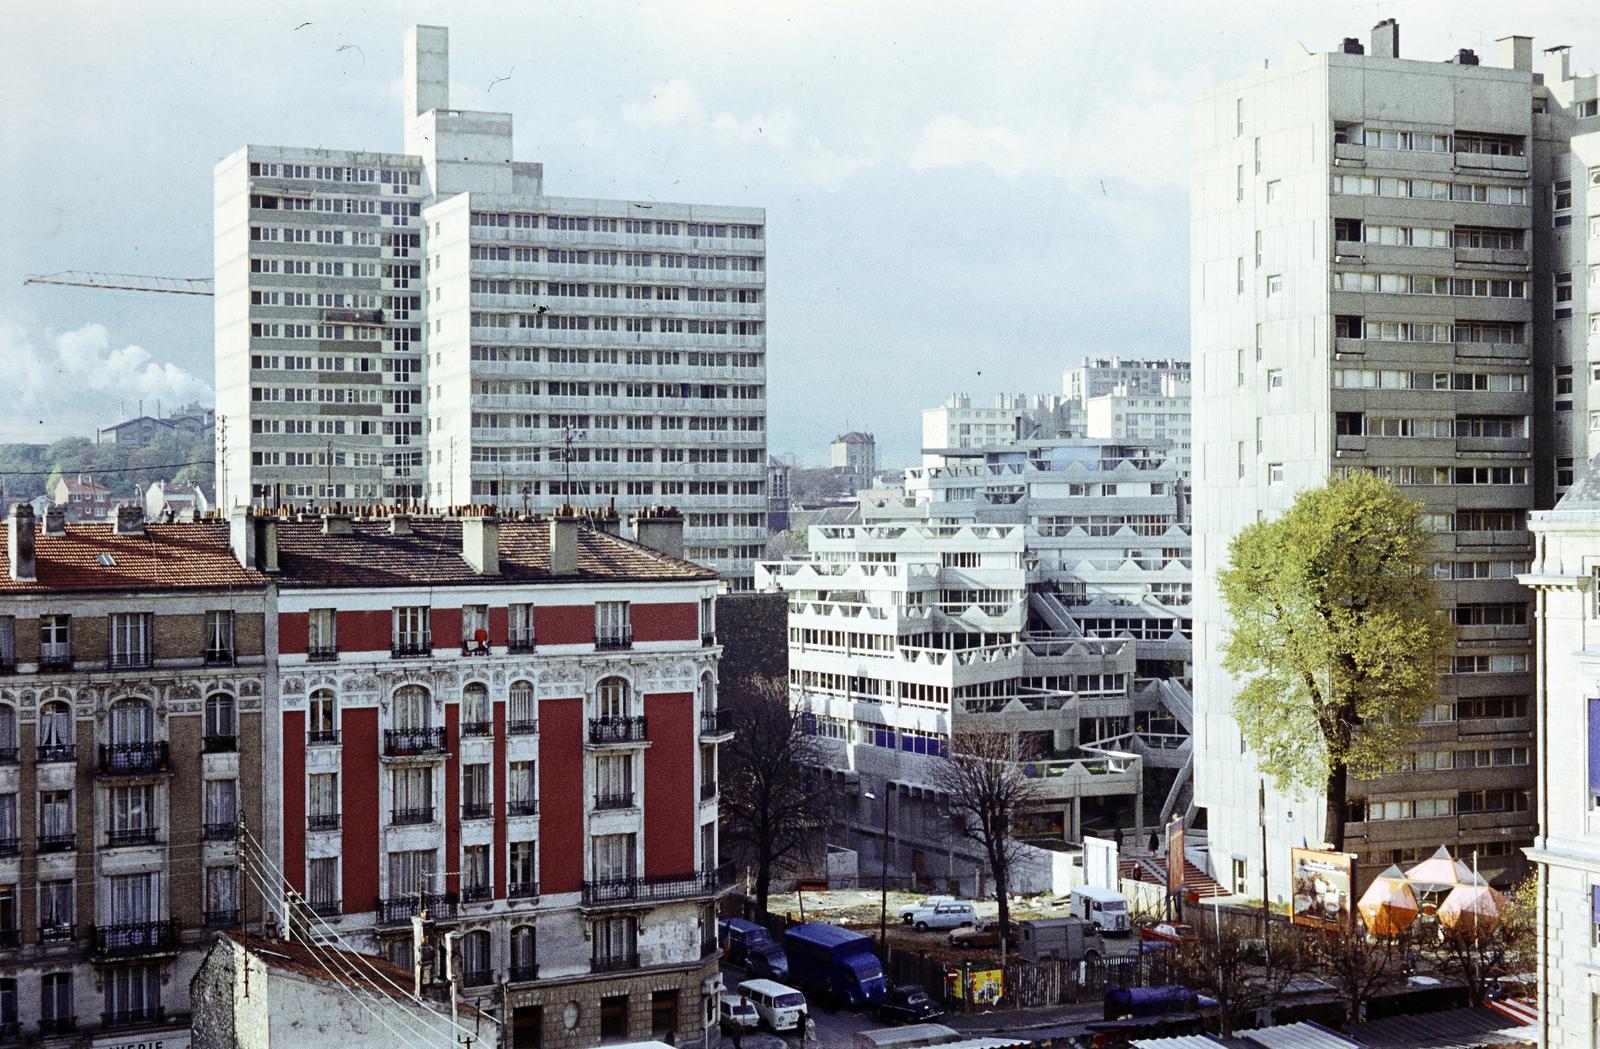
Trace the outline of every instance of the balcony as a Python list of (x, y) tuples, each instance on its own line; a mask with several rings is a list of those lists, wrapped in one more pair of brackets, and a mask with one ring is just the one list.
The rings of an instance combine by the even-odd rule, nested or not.
[(38, 1029), (41, 1037), (60, 1034), (69, 1034), (76, 1031), (76, 1022), (75, 1017), (67, 1017), (45, 1018), (41, 1017), (38, 1023)]
[(641, 877), (633, 876), (582, 882), (582, 905), (591, 907), (622, 904), (666, 902), (713, 895), (733, 884), (733, 864), (727, 863), (717, 868), (682, 874)]
[(165, 1020), (166, 1014), (165, 1008), (161, 1006), (149, 1006), (141, 1008), (111, 1012), (103, 1011), (101, 1015), (102, 1026), (108, 1028), (124, 1028), (157, 1023)]
[(432, 652), (431, 635), (425, 633), (420, 636), (416, 635), (403, 637), (392, 640), (391, 647), (391, 658), (413, 658), (430, 656)]
[(20, 757), (19, 748), (15, 746), (9, 747), (0, 747), (0, 765), (15, 765), (20, 763)]
[(462, 818), (466, 820), (479, 820), (492, 818), (493, 813), (492, 804), (486, 801), (475, 801), (462, 804)]
[(107, 832), (106, 848), (113, 848), (143, 846), (148, 846), (156, 844), (156, 829), (152, 827), (140, 828), (114, 829)]
[(508, 638), (507, 649), (509, 654), (526, 654), (535, 652), (535, 638), (531, 635), (513, 635)]
[(639, 716), (604, 716), (589, 719), (589, 743), (597, 745), (624, 744), (637, 744), (646, 742), (647, 732), (646, 716)]
[(630, 649), (634, 643), (631, 627), (597, 634), (595, 642), (595, 650), (621, 650)]
[(377, 923), (390, 925), (394, 924), (409, 923), (410, 919), (426, 910), (431, 918), (441, 920), (453, 920), (457, 917), (458, 897), (454, 892), (441, 893), (415, 893), (400, 897), (378, 898), (376, 902)]
[(447, 733), (443, 727), (424, 729), (390, 729), (384, 731), (384, 752), (386, 756), (399, 757), (431, 755), (444, 753), (447, 745)]
[(340, 741), (340, 733), (338, 729), (313, 729), (307, 731), (307, 746), (314, 746), (337, 745)]
[(460, 735), (464, 737), (484, 737), (491, 736), (493, 728), (492, 722), (485, 720), (480, 721), (470, 721), (462, 722), (460, 726)]
[(152, 666), (152, 659), (151, 654), (148, 650), (121, 652), (113, 650), (108, 655), (108, 667), (112, 670), (146, 669)]
[(38, 941), (41, 946), (46, 946), (73, 943), (76, 939), (76, 924), (58, 924), (56, 925), (44, 925), (39, 928)]
[(493, 886), (488, 884), (472, 885), (463, 886), (460, 892), (460, 902), (464, 904), (469, 903), (478, 903), (490, 901), (493, 896)]
[(700, 712), (700, 736), (704, 739), (722, 737), (731, 737), (734, 732), (733, 719), (731, 710), (719, 708)]
[(538, 963), (528, 963), (526, 964), (513, 964), (509, 970), (509, 980), (514, 983), (523, 982), (531, 982), (538, 979)]
[(338, 918), (342, 913), (342, 901), (338, 899), (311, 900), (309, 906), (312, 912), (322, 918)]
[(40, 853), (50, 853), (71, 851), (75, 850), (75, 833), (68, 832), (57, 834), (41, 834), (36, 841), (36, 851)]
[(5, 838), (0, 838), (0, 857), (14, 857), (20, 855), (21, 849), (21, 839), (18, 837), (9, 837)]
[(639, 956), (637, 951), (617, 954), (597, 955), (592, 958), (591, 971), (597, 974), (631, 970), (639, 968)]
[(202, 749), (204, 753), (230, 753), (238, 751), (238, 740), (236, 734), (227, 734), (225, 735), (204, 735), (202, 742)]
[(506, 730), (508, 735), (532, 735), (538, 733), (538, 722), (536, 718), (526, 718), (507, 721)]
[(539, 801), (535, 798), (516, 798), (508, 800), (508, 815), (515, 816), (537, 816), (539, 812)]
[(170, 771), (168, 742), (163, 741), (108, 744), (101, 744), (99, 750), (99, 766), (101, 772), (110, 775), (144, 775)]
[(392, 810), (391, 821), (391, 826), (403, 826), (428, 824), (433, 822), (433, 807), (427, 807), (401, 808)]
[(208, 822), (204, 824), (204, 838), (208, 841), (232, 841), (237, 839), (239, 835), (239, 825), (237, 820), (217, 822)]
[(489, 985), (494, 982), (493, 970), (463, 970), (462, 981), (464, 987), (480, 987)]
[(94, 926), (93, 951), (98, 955), (121, 957), (164, 952), (176, 950), (178, 941), (176, 921), (166, 920)]
[(204, 915), (205, 928), (212, 929), (230, 928), (239, 925), (240, 911), (236, 908), (229, 909), (205, 910)]
[(20, 930), (16, 928), (10, 928), (8, 929), (0, 928), (0, 949), (11, 949), (20, 946)]
[(336, 645), (310, 645), (307, 650), (307, 662), (332, 662), (338, 660), (338, 649)]
[(77, 758), (75, 744), (68, 743), (64, 744), (44, 744), (36, 746), (36, 764), (76, 762)]
[(538, 882), (511, 882), (508, 888), (508, 899), (520, 900), (535, 899), (540, 895)]
[(315, 813), (307, 816), (307, 830), (312, 831), (326, 831), (339, 830), (341, 826), (341, 814), (337, 812), (331, 813)]
[(207, 666), (233, 666), (236, 661), (234, 651), (230, 648), (225, 649), (219, 648), (207, 648), (203, 654), (203, 663)]
[(702, 782), (700, 786), (700, 799), (703, 801), (708, 801), (716, 798), (718, 791), (718, 785), (716, 781), (711, 781), (707, 782)]
[(74, 661), (70, 646), (65, 644), (43, 644), (39, 656), (38, 667), (41, 672), (54, 671), (66, 671), (72, 669)]
[(634, 807), (634, 794), (630, 791), (618, 792), (599, 793), (594, 796), (594, 809), (599, 810), (625, 809)]

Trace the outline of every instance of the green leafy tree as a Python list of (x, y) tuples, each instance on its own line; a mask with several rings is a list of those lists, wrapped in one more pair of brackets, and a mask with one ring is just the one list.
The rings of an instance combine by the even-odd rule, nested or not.
[(1455, 635), (1430, 581), (1432, 536), (1420, 525), (1420, 507), (1385, 481), (1369, 475), (1356, 475), (1301, 494), (1287, 514), (1245, 528), (1230, 545), (1230, 565), (1219, 574), (1219, 586), (1234, 626), (1224, 651), (1224, 667), (1247, 680), (1235, 699), (1234, 714), (1248, 745), (1281, 789), (1301, 787), (1325, 791), (1325, 839), (1343, 849), (1349, 776), (1370, 776), (1388, 770), (1416, 738), (1418, 719), (1436, 695), (1440, 663), (1448, 654)]

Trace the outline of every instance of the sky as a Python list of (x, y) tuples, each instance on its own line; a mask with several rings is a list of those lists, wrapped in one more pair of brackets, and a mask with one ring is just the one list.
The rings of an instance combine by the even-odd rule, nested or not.
[(1327, 51), (1386, 16), (1400, 19), (1402, 56), (1442, 60), (1469, 46), (1492, 63), (1496, 36), (1533, 34), (1535, 49), (1571, 43), (1575, 70), (1600, 64), (1600, 4), (1407, 0), (1379, 3), (967, 3), (915, 2), (449, 3), (101, 4), (0, 0), (6, 31), (0, 38), (0, 443), (90, 432), (123, 416), (209, 398), (213, 379), (209, 299), (23, 285), (25, 276), (75, 269), (185, 277), (211, 275), (212, 165), (246, 143), (400, 151), (403, 34), (415, 22), (451, 28), (452, 107), (513, 113), (517, 159), (542, 162), (549, 194), (765, 207), (767, 214), (770, 449), (812, 466), (826, 461), (828, 441), (848, 429), (875, 431), (882, 463), (907, 464), (917, 456), (919, 412), (954, 393), (1060, 393), (1061, 372), (1089, 355), (1188, 356), (1188, 103), (1194, 93), (1297, 45)]

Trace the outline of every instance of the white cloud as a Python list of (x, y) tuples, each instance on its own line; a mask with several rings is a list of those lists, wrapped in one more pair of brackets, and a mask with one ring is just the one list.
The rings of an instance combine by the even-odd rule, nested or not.
[(910, 153), (909, 164), (916, 171), (977, 165), (985, 167), (997, 174), (1011, 177), (1034, 169), (1038, 164), (1036, 144), (1011, 129), (997, 125), (979, 126), (955, 114), (942, 114), (925, 125)]
[(11, 415), (25, 414), (55, 428), (76, 428), (88, 434), (118, 417), (125, 405), (129, 414), (141, 399), (152, 414), (157, 400), (170, 409), (197, 400), (210, 403), (213, 392), (209, 384), (174, 363), (157, 360), (151, 352), (138, 345), (115, 346), (108, 328), (95, 322), (61, 334), (36, 334), (15, 321), (0, 318), (0, 359), (5, 361), (12, 377), (8, 397), (15, 398)]

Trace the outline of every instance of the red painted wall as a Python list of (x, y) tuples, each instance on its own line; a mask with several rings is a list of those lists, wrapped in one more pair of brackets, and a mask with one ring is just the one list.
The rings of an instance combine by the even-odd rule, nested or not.
[(538, 607), (535, 611), (535, 637), (539, 644), (593, 644), (595, 637), (594, 607), (587, 605)]
[(644, 839), (646, 876), (689, 873), (695, 870), (694, 853), (698, 832), (696, 814), (698, 795), (693, 757), (696, 743), (693, 696), (687, 693), (651, 694), (644, 698), (650, 746), (644, 753)]
[(698, 640), (698, 606), (692, 603), (673, 603), (669, 604), (634, 604), (630, 610), (634, 639), (639, 642), (654, 641)]
[(462, 610), (458, 608), (433, 608), (430, 613), (430, 627), (433, 647), (440, 648), (459, 647), (462, 637)]
[(279, 617), (279, 645), (281, 654), (303, 654), (308, 650), (309, 613), (281, 613)]
[(392, 638), (392, 613), (388, 610), (357, 611), (353, 610), (339, 610), (336, 619), (336, 641), (341, 651), (388, 651)]
[(374, 708), (356, 708), (342, 711), (342, 783), (341, 787), (343, 868), (342, 875), (342, 901), (346, 914), (370, 911), (379, 892), (380, 833), (379, 788), (379, 753), (378, 709)]
[(494, 898), (503, 900), (507, 894), (507, 797), (506, 780), (508, 768), (506, 758), (506, 702), (492, 703), (493, 734), (493, 772), (492, 776), (494, 832), (492, 851)]
[(540, 890), (542, 894), (579, 891), (584, 869), (584, 795), (583, 702), (581, 698), (557, 700), (541, 700), (537, 706), (540, 726), (538, 775), (541, 810), (539, 861)]
[[(443, 819), (445, 834), (446, 891), (454, 892), (459, 890), (461, 869), (459, 844), (461, 817), (460, 786), (459, 703), (447, 701), (445, 709), (446, 745), (449, 753), (445, 771), (445, 797)], [(459, 612), (457, 629), (459, 632)]]
[(297, 891), (304, 893), (306, 889), (305, 866), (306, 806), (305, 750), (305, 711), (283, 712), (282, 766), (283, 828), (284, 876)]
[(488, 614), (489, 645), (494, 646), (503, 646), (508, 643), (509, 625), (509, 616), (507, 607), (490, 607)]

